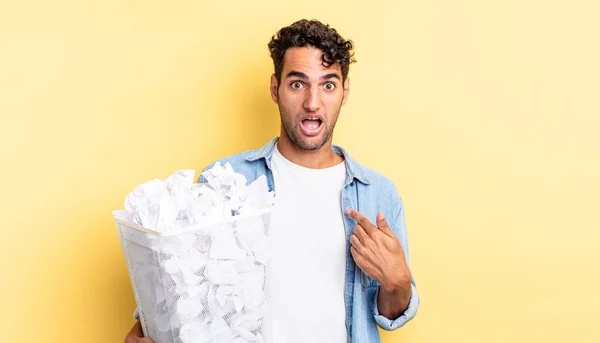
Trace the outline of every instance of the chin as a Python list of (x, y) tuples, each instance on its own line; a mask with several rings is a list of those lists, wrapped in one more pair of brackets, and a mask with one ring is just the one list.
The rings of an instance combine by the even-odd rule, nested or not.
[(307, 137), (301, 138), (297, 140), (291, 140), (293, 141), (295, 145), (302, 149), (307, 150), (317, 150), (324, 146), (327, 141), (325, 138), (321, 136), (316, 136), (318, 137)]
[(309, 151), (313, 150), (317, 150), (323, 147), (327, 142), (331, 136), (329, 130), (324, 130), (316, 136), (308, 136), (304, 135), (302, 131), (298, 128), (289, 128), (284, 125), (282, 134), (286, 136), (288, 141), (300, 149)]

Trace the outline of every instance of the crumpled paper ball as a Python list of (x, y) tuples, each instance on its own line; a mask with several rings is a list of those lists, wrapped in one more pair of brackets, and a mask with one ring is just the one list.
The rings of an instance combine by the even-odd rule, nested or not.
[(268, 190), (265, 175), (261, 176), (250, 185), (246, 185), (246, 177), (242, 174), (235, 173), (228, 162), (223, 166), (218, 162), (212, 167), (201, 174), (208, 181), (204, 183), (194, 183), (194, 170), (180, 170), (163, 180), (155, 179), (138, 186), (125, 198), (125, 209), (133, 214), (137, 224), (160, 232), (176, 232), (184, 228), (209, 222), (222, 220), (240, 214), (250, 214), (258, 210), (270, 207), (274, 204), (274, 193)]

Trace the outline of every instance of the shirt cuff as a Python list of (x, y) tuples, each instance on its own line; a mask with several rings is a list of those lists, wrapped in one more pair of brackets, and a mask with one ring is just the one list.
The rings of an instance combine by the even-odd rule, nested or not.
[(411, 290), (412, 292), (408, 307), (402, 315), (397, 318), (392, 320), (387, 318), (379, 313), (378, 306), (378, 302), (379, 288), (378, 286), (375, 295), (373, 311), (374, 317), (376, 322), (382, 329), (390, 331), (397, 329), (405, 325), (409, 321), (415, 317), (418, 308), (420, 303), (420, 299), (414, 284), (411, 284)]

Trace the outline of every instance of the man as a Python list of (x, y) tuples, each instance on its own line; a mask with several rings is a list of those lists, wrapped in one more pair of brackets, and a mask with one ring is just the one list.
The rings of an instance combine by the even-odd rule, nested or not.
[[(407, 235), (403, 205), (393, 183), (382, 175), (358, 164), (345, 150), (332, 144), (333, 131), (341, 108), (348, 98), (350, 87), (348, 72), (352, 61), (352, 42), (344, 40), (334, 29), (317, 21), (301, 20), (280, 30), (271, 40), (269, 47), (276, 71), (271, 77), (270, 89), (272, 98), (278, 105), (281, 119), (280, 137), (276, 138), (260, 149), (224, 158), (221, 163), (230, 162), (235, 171), (244, 174), (250, 182), (264, 174), (276, 195), (276, 203), (271, 222), (270, 233), (274, 254), (270, 268), (270, 282), (273, 304), (273, 343), (320, 342), (380, 342), (376, 324), (387, 330), (399, 328), (415, 316), (420, 301), (408, 265)], [(152, 341), (142, 337), (139, 320), (126, 338), (126, 343), (144, 343)]]

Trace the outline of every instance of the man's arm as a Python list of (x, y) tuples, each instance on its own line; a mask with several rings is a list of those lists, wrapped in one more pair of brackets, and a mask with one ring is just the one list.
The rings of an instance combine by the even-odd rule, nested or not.
[(399, 200), (398, 205), (398, 211), (393, 220), (394, 230), (389, 226), (382, 212), (377, 214), (376, 226), (360, 213), (352, 209), (347, 210), (347, 214), (356, 220), (358, 225), (354, 226), (354, 234), (350, 237), (351, 247), (351, 253), (356, 263), (360, 269), (380, 284), (375, 295), (373, 313), (376, 321), (384, 330), (393, 330), (399, 328), (415, 316), (419, 301), (412, 275), (409, 268), (407, 255), (408, 247), (402, 206)]
[(387, 318), (397, 318), (407, 310), (412, 294), (411, 280), (402, 280), (400, 284), (394, 285), (379, 286), (379, 294), (377, 300), (378, 310), (379, 314)]
[(402, 247), (407, 268), (409, 272), (395, 282), (381, 283), (375, 295), (373, 312), (374, 312), (375, 319), (379, 326), (386, 330), (394, 330), (402, 326), (415, 317), (420, 301), (416, 286), (415, 281), (410, 272), (408, 241), (404, 208), (401, 199), (398, 198), (398, 212), (396, 213), (392, 222), (392, 230), (398, 238)]

